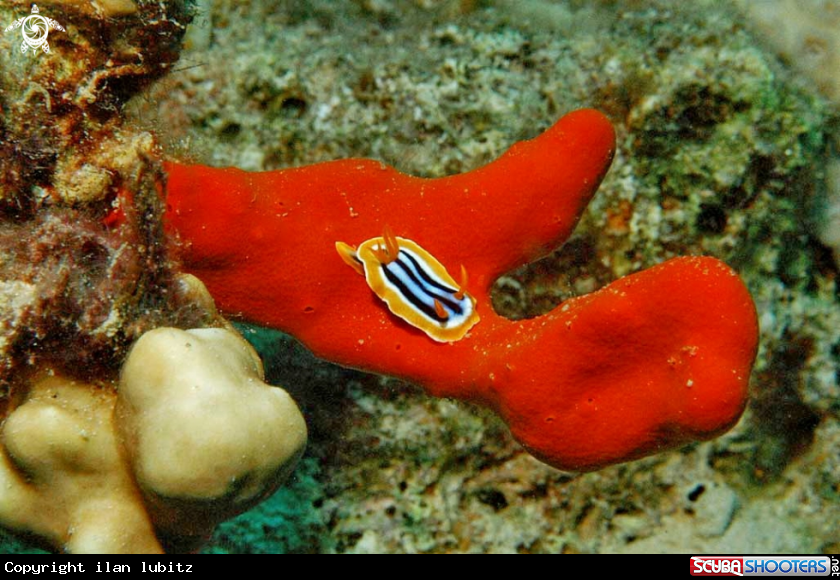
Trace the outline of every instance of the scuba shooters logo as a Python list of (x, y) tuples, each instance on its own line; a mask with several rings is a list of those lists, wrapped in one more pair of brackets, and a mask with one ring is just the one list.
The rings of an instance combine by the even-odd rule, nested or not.
[(695, 576), (840, 576), (840, 560), (835, 556), (692, 556), (690, 563), (690, 575)]
[(47, 39), (50, 30), (55, 30), (66, 31), (56, 20), (40, 15), (37, 5), (33, 4), (31, 15), (22, 17), (15, 21), (4, 30), (8, 32), (17, 28), (21, 28), (23, 39), (20, 49), (22, 53), (26, 54), (31, 47), (33, 56), (39, 47), (46, 53), (50, 53), (50, 48)]
[(743, 558), (737, 557), (695, 557), (691, 557), (691, 567), (690, 572), (692, 576), (743, 576)]

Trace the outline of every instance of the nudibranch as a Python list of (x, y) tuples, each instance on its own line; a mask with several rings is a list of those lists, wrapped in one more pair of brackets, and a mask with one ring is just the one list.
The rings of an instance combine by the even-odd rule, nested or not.
[(465, 267), (461, 266), (461, 283), (457, 283), (438, 260), (414, 241), (395, 236), (386, 225), (382, 236), (365, 241), (357, 249), (343, 242), (336, 242), (336, 249), (340, 257), (359, 274), (363, 275), (373, 292), (386, 303), (391, 312), (411, 325), (423, 331), (431, 338), (439, 342), (450, 342), (462, 339), (479, 320), (475, 307), (475, 299), (466, 292), (467, 276)]
[[(749, 378), (757, 347), (757, 315), (747, 288), (729, 266), (711, 257), (676, 258), (618, 280), (593, 293), (569, 299), (541, 317), (512, 321), (497, 315), (489, 305), (492, 283), (504, 273), (546, 255), (567, 240), (610, 164), (616, 144), (612, 123), (595, 110), (570, 112), (536, 138), (515, 144), (497, 160), (464, 174), (428, 179), (406, 175), (376, 160), (348, 159), (261, 173), (168, 163), (166, 226), (174, 242), (172, 248), (186, 270), (202, 279), (224, 313), (288, 332), (319, 357), (347, 366), (405, 379), (423, 387), (430, 395), (462, 399), (491, 408), (506, 422), (515, 438), (534, 456), (558, 468), (575, 471), (591, 470), (719, 435), (736, 423), (746, 404)], [(434, 306), (435, 287), (427, 283), (405, 291), (387, 285), (388, 275), (403, 270), (439, 276), (447, 290), (440, 293), (463, 308), (465, 324), (439, 299), (441, 310)], [(441, 343), (420, 332), (445, 319), (466, 333), (463, 339)], [(470, 278), (456, 283), (443, 267), (456, 274), (462, 265)], [(406, 308), (417, 329), (397, 318), (399, 308)], [(359, 280), (345, 262), (367, 277), (371, 287)], [(381, 235), (384, 223), (401, 236)], [(413, 297), (427, 306), (423, 319)], [(356, 251), (345, 243), (361, 243)]]

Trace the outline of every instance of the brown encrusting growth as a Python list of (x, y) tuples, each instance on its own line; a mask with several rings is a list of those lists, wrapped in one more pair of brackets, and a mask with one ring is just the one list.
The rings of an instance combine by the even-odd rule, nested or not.
[[(16, 30), (3, 35), (0, 61), (4, 72), (0, 97), (4, 114), (0, 120), (0, 287), (0, 379), (8, 391), (13, 377), (48, 364), (85, 379), (115, 375), (127, 346), (145, 330), (164, 324), (205, 325), (213, 315), (193, 311), (179, 322), (179, 292), (162, 244), (160, 187), (163, 179), (156, 145), (150, 134), (132, 131), (122, 125), (121, 109), (126, 99), (162, 73), (177, 59), (180, 40), (190, 17), (187, 2), (179, 1), (143, 5), (143, 9), (120, 18), (102, 18), (90, 2), (42, 2), (41, 12), (60, 22), (66, 30), (50, 32), (50, 53), (21, 54), (16, 45), (20, 37)], [(25, 14), (29, 3), (15, 2), (0, 12), (6, 22)]]

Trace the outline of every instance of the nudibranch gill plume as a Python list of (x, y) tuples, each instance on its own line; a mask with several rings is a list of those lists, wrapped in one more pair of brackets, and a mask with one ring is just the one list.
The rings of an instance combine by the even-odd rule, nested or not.
[(343, 260), (365, 278), (372, 291), (386, 303), (391, 312), (411, 325), (423, 331), (431, 338), (439, 342), (450, 342), (462, 339), (479, 320), (475, 305), (475, 299), (466, 292), (467, 276), (465, 267), (461, 266), (461, 283), (457, 283), (438, 260), (414, 241), (395, 236), (386, 225), (382, 236), (366, 240), (356, 249), (343, 242), (336, 242), (336, 249)]

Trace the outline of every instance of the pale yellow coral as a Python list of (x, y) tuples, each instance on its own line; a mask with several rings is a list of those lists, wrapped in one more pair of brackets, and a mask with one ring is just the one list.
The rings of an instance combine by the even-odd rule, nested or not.
[(2, 428), (3, 452), (0, 457), (0, 519), (5, 527), (41, 538), (51, 546), (73, 553), (109, 552), (114, 553), (139, 552), (162, 552), (128, 467), (122, 459), (113, 424), (113, 410), (115, 395), (112, 390), (53, 376), (44, 376), (33, 381), (26, 400), (7, 417)]
[(246, 509), (262, 499), (287, 477), (303, 450), (306, 440), (306, 426), (294, 402), (283, 390), (264, 384), (262, 364), (252, 347), (238, 335), (226, 329), (201, 329), (185, 331), (172, 328), (161, 328), (148, 332), (135, 344), (123, 369), (117, 406), (119, 432), (130, 457), (136, 479), (146, 499), (157, 526), (167, 533), (199, 538), (208, 533), (218, 522)]
[(264, 384), (262, 365), (254, 350), (234, 330), (213, 328), (186, 331), (161, 327), (144, 335), (134, 346), (124, 366), (119, 387), (83, 383), (46, 372), (20, 388), (20, 400), (13, 398), (0, 435), (0, 522), (4, 527), (42, 539), (46, 544), (66, 552), (161, 552), (164, 548), (193, 549), (223, 520), (242, 512), (272, 492), (290, 474), (306, 443), (306, 427), (298, 408), (284, 390)]

